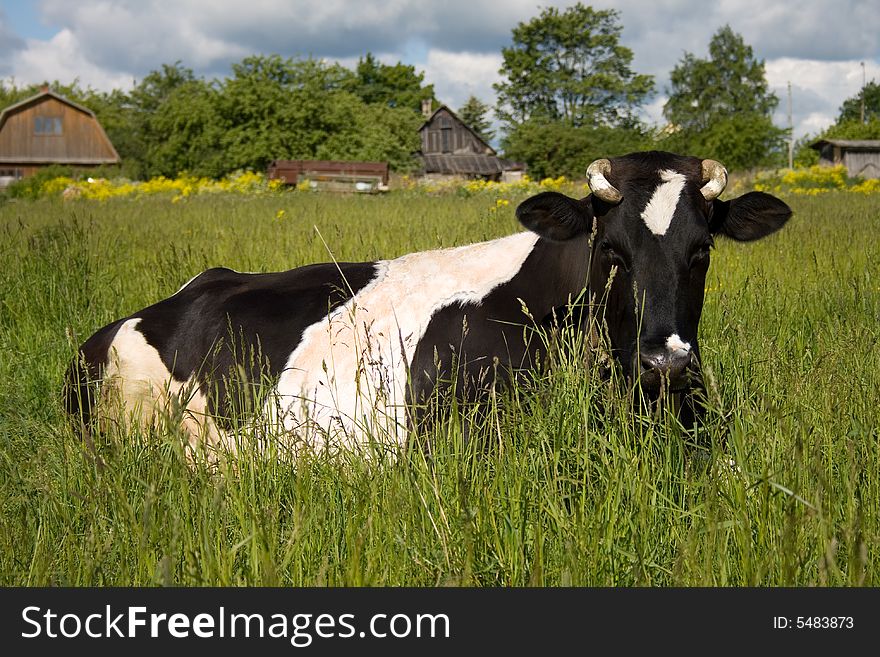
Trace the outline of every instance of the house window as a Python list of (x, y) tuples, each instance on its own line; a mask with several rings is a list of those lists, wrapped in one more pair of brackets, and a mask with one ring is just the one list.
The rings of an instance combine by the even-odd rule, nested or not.
[(19, 169), (0, 169), (0, 190), (22, 177), (22, 171)]
[(61, 117), (47, 116), (36, 116), (34, 120), (34, 133), (40, 135), (62, 135), (62, 122)]

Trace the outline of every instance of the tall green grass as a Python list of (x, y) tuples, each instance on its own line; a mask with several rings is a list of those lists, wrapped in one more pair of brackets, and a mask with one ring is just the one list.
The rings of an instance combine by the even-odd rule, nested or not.
[(173, 430), (98, 441), (103, 468), (91, 458), (62, 415), (61, 377), (78, 344), (105, 323), (166, 297), (203, 268), (222, 264), (244, 271), (271, 271), (329, 259), (365, 260), (486, 239), (518, 230), (511, 207), (494, 212), (484, 198), (348, 197), (298, 194), (261, 198), (207, 197), (173, 204), (163, 199), (102, 202), (14, 202), (0, 206), (0, 583), (6, 585), (850, 585), (878, 585), (876, 564), (880, 555), (880, 269), (880, 199), (845, 195), (790, 199), (796, 215), (785, 230), (759, 243), (743, 245), (720, 241), (714, 254), (700, 335), (711, 407), (705, 441), (711, 458), (697, 458), (671, 421), (634, 421), (627, 400), (585, 368), (576, 354), (562, 354), (556, 368), (483, 409), (480, 440), (463, 440), (458, 413), (431, 429), (429, 450), (411, 449), (394, 459), (304, 456), (295, 463), (247, 451), (221, 470), (188, 466)]

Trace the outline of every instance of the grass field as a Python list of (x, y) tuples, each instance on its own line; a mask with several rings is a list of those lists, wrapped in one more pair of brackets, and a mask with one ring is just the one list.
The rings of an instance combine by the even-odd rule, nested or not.
[(295, 465), (244, 452), (230, 472), (187, 467), (175, 435), (157, 432), (99, 443), (106, 467), (98, 470), (64, 419), (60, 399), (62, 374), (77, 345), (99, 327), (170, 294), (197, 272), (220, 263), (243, 271), (271, 271), (329, 259), (325, 242), (338, 260), (365, 260), (486, 239), (517, 230), (513, 204), (495, 209), (485, 197), (423, 197), (400, 194), (365, 198), (293, 193), (258, 197), (204, 196), (173, 204), (165, 198), (0, 203), (0, 585), (799, 585), (880, 585), (880, 259), (880, 196), (831, 193), (817, 198), (793, 197), (794, 218), (783, 232), (752, 245), (718, 242), (710, 272), (700, 343), (709, 374), (711, 461), (696, 458), (669, 422), (633, 422), (625, 405), (571, 357), (528, 389), (517, 389), (491, 412), (486, 441), (464, 443), (455, 419), (435, 431), (431, 461), (416, 449), (390, 462), (305, 457)]

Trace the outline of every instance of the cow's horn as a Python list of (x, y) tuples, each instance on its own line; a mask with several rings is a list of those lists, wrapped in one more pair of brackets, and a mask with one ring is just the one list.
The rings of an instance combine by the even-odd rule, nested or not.
[(702, 180), (705, 184), (701, 188), (701, 193), (706, 200), (710, 201), (718, 197), (726, 187), (728, 176), (727, 171), (724, 166), (716, 161), (707, 159), (702, 161)]
[(621, 192), (617, 189), (608, 181), (606, 177), (611, 171), (611, 162), (607, 159), (597, 159), (588, 166), (586, 173), (589, 187), (592, 193), (600, 199), (609, 203), (619, 203), (622, 198)]

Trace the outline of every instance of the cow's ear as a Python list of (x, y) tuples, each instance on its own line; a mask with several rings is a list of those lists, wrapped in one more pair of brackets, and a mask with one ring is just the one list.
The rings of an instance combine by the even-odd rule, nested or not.
[(544, 192), (522, 202), (517, 208), (516, 215), (520, 222), (528, 229), (547, 239), (555, 241), (565, 241), (591, 229), (593, 214), (590, 196), (579, 201), (557, 192)]
[(751, 192), (729, 201), (713, 200), (713, 215), (710, 221), (710, 231), (714, 234), (721, 234), (738, 241), (753, 241), (766, 236), (780, 229), (792, 215), (792, 210), (788, 205), (776, 197), (762, 192)]

